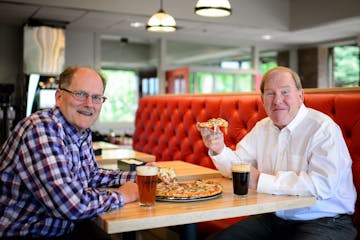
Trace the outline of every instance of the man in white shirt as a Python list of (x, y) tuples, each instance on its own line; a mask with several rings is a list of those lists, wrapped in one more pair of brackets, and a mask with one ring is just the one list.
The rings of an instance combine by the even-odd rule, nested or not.
[(209, 154), (218, 170), (226, 177), (231, 177), (231, 160), (239, 159), (250, 162), (252, 166), (249, 187), (262, 193), (305, 196), (312, 195), (318, 200), (314, 206), (289, 210), (279, 211), (274, 213), (250, 216), (216, 235), (213, 239), (257, 239), (312, 239), (355, 239), (357, 230), (353, 227), (351, 216), (354, 212), (356, 192), (353, 182), (351, 166), (352, 162), (340, 128), (329, 116), (313, 109), (308, 108), (303, 104), (304, 94), (298, 74), (288, 68), (282, 67), (277, 67), (268, 71), (263, 77), (261, 85), (261, 97), (268, 117), (260, 121), (256, 125), (237, 145), (235, 151), (225, 146), (222, 133), (217, 130), (215, 135), (211, 130), (199, 127), (204, 143), (209, 149)]

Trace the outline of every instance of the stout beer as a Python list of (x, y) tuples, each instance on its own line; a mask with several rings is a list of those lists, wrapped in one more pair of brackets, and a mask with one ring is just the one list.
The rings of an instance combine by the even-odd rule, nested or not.
[(248, 194), (248, 190), (250, 174), (250, 164), (241, 162), (236, 162), (232, 164), (232, 171), (233, 187), (233, 191), (235, 195), (241, 196), (245, 196)]
[(140, 166), (136, 168), (137, 174), (137, 181), (139, 192), (139, 204), (142, 206), (151, 206), (155, 203), (156, 197), (156, 192), (157, 178), (158, 168), (154, 166)]

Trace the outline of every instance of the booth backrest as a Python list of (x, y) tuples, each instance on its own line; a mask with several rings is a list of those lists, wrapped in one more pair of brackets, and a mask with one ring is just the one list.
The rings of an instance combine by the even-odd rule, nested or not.
[[(154, 154), (157, 161), (181, 160), (207, 167), (214, 168), (212, 161), (207, 154), (207, 150), (196, 127), (196, 122), (205, 121), (211, 118), (221, 117), (229, 122), (228, 134), (224, 135), (226, 145), (234, 149), (236, 145), (252, 128), (257, 122), (266, 116), (259, 93), (231, 93), (233, 94), (185, 95), (160, 95), (141, 98), (136, 115), (135, 130), (133, 137), (133, 148), (139, 151)], [(360, 192), (360, 88), (337, 88), (333, 89), (313, 89), (305, 90), (305, 105), (323, 112), (331, 117), (341, 128), (353, 161), (354, 181), (359, 194)], [(360, 231), (359, 200), (356, 205), (356, 213), (353, 220)]]

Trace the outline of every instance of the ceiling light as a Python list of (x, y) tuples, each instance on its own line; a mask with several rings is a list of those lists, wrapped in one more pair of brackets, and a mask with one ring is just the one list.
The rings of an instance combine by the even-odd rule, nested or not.
[(223, 17), (231, 15), (231, 6), (229, 0), (198, 0), (195, 7), (195, 13), (202, 16), (209, 17)]
[(267, 40), (271, 40), (272, 38), (272, 36), (270, 35), (262, 35), (262, 39)]
[(160, 10), (151, 17), (148, 22), (146, 28), (148, 31), (157, 32), (172, 32), (176, 30), (176, 23), (174, 18), (170, 15), (166, 13), (163, 9), (163, 4), (162, 0), (161, 1), (161, 5)]
[(140, 22), (132, 22), (131, 21), (130, 26), (136, 28), (144, 27), (146, 25), (144, 23)]

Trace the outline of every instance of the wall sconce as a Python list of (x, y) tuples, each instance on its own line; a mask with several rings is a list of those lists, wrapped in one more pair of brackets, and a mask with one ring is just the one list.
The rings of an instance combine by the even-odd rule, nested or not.
[(151, 17), (148, 21), (146, 28), (148, 31), (155, 32), (172, 32), (176, 31), (176, 23), (174, 18), (163, 10), (163, 1), (161, 0), (161, 3), (160, 10)]
[(208, 17), (223, 17), (231, 15), (231, 6), (229, 0), (198, 0), (195, 7), (195, 13), (198, 15)]

